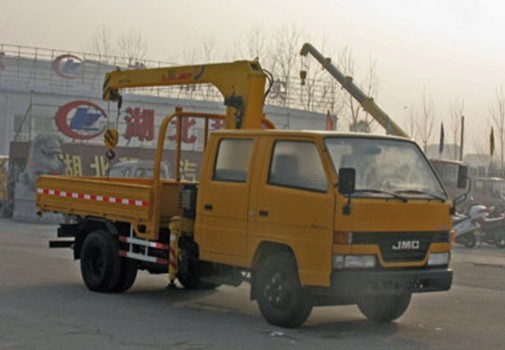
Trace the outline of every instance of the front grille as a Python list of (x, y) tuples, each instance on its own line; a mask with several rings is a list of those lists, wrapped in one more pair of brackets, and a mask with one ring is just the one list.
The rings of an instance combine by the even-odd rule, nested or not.
[(432, 242), (437, 243), (450, 241), (448, 232), (408, 232), (404, 233), (398, 232), (360, 232), (358, 233), (353, 233), (352, 240), (352, 244), (374, 244), (379, 246), (383, 260), (387, 262), (409, 262), (422, 261), (425, 257), (428, 250)]

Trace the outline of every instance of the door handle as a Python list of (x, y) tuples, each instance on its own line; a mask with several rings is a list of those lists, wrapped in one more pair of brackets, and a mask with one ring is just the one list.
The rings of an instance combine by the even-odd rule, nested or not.
[(204, 210), (208, 210), (211, 211), (213, 210), (213, 205), (209, 204), (204, 204)]
[(264, 210), (260, 210), (259, 212), (259, 216), (263, 217), (267, 217), (269, 215), (268, 211)]

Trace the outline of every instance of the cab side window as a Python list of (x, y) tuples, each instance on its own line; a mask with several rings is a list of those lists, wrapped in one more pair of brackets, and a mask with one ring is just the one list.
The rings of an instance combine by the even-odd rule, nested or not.
[(327, 192), (327, 181), (323, 166), (316, 146), (313, 142), (290, 141), (277, 141), (274, 146), (269, 174), (268, 183), (272, 185), (322, 192)]
[(249, 139), (222, 139), (220, 141), (212, 178), (215, 181), (221, 181), (246, 183), (252, 152), (253, 140)]

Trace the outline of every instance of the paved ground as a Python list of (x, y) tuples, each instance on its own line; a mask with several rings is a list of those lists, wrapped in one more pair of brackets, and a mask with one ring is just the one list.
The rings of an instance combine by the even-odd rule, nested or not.
[(494, 247), (484, 246), (471, 250), (455, 247), (452, 266), (455, 271), (455, 283), (451, 292), (416, 295), (404, 318), (392, 324), (377, 324), (366, 320), (354, 306), (317, 308), (303, 327), (293, 330), (285, 330), (270, 326), (262, 318), (255, 303), (248, 300), (248, 285), (237, 288), (221, 287), (215, 291), (193, 292), (166, 289), (166, 279), (162, 276), (151, 276), (142, 272), (134, 287), (124, 295), (108, 295), (89, 292), (81, 281), (78, 264), (72, 260), (71, 251), (66, 249), (50, 250), (46, 241), (55, 236), (55, 226), (21, 224), (0, 219), (0, 349), (206, 349), (501, 349), (505, 349), (505, 251)]

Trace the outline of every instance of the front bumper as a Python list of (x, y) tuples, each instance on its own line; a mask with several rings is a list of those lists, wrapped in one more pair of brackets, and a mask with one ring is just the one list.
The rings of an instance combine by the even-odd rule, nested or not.
[(369, 295), (395, 295), (426, 292), (445, 291), (450, 290), (453, 277), (453, 271), (447, 268), (431, 268), (433, 269), (415, 270), (411, 269), (399, 270), (348, 270), (334, 271), (331, 276), (331, 281), (330, 288), (325, 290), (312, 290), (317, 297), (317, 304), (322, 305), (351, 304), (355, 303), (359, 297)]
[(331, 276), (331, 294), (339, 296), (357, 296), (373, 294), (398, 294), (442, 291), (446, 291), (450, 289), (453, 277), (453, 271), (447, 268), (439, 269), (415, 270), (412, 269), (391, 271), (387, 270), (367, 270), (365, 271), (353, 270), (334, 271)]

